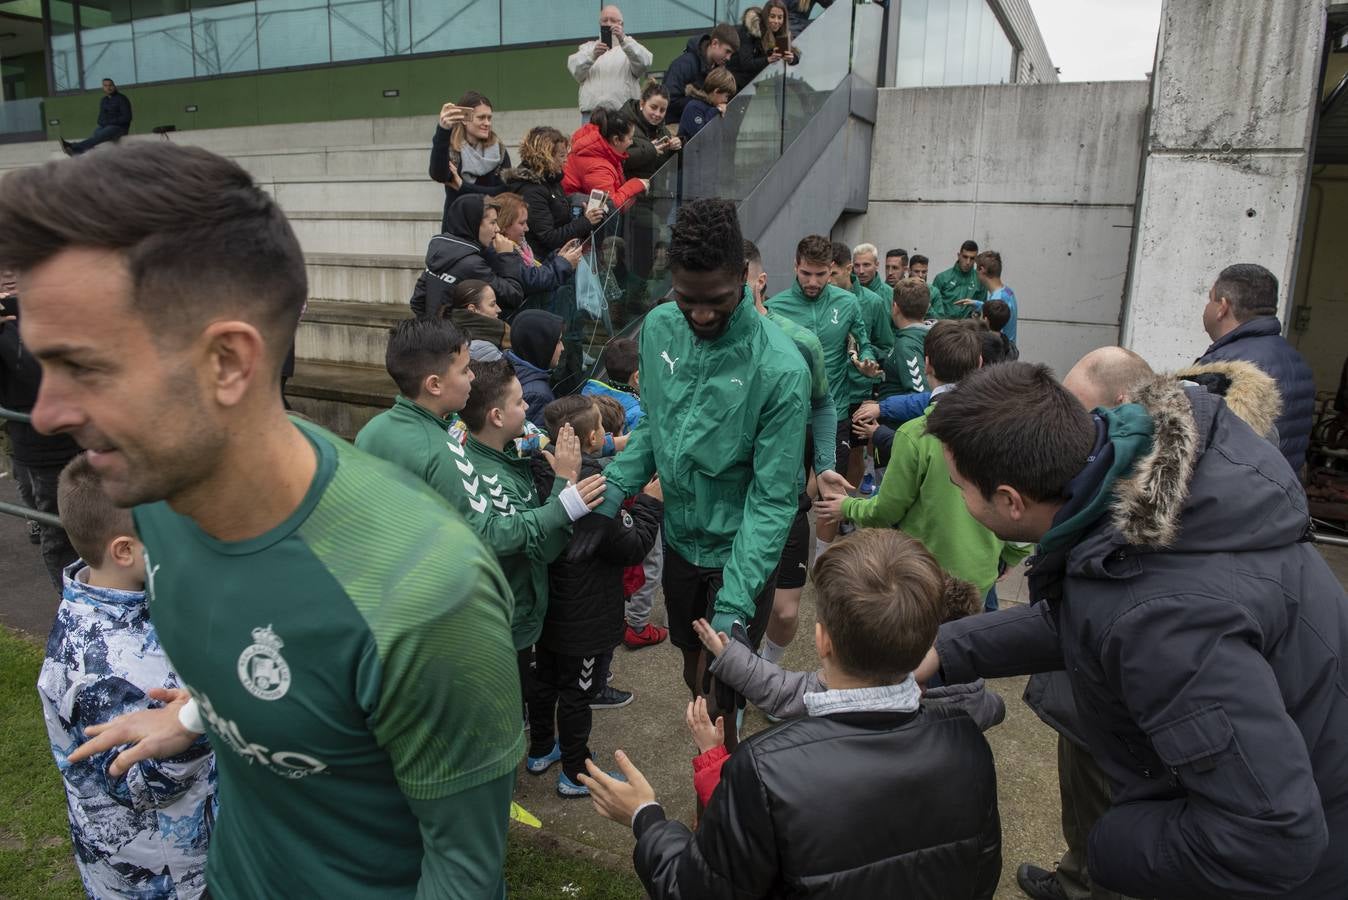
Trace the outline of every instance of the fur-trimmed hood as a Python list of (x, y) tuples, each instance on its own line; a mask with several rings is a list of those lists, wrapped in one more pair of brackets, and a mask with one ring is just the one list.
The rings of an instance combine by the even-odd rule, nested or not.
[(1125, 546), (1145, 552), (1168, 548), (1184, 553), (1238, 552), (1283, 547), (1301, 540), (1309, 523), (1304, 491), (1277, 447), (1253, 430), (1220, 397), (1197, 385), (1186, 386), (1172, 375), (1157, 375), (1134, 387), (1131, 400), (1144, 408), (1153, 422), (1153, 447), (1134, 464), (1131, 474), (1116, 483), (1108, 523), (1083, 538), (1072, 553), (1070, 568), (1081, 574), (1126, 578), (1129, 567), (1111, 562)]
[(746, 9), (742, 17), (741, 22), (747, 33), (756, 40), (761, 40), (763, 33), (763, 15), (761, 7), (754, 6)]
[(550, 178), (524, 165), (502, 171), (501, 178), (506, 185), (521, 182), (545, 185), (562, 179), (560, 173)]
[(1258, 434), (1277, 441), (1276, 422), (1282, 411), (1282, 397), (1276, 381), (1253, 363), (1235, 359), (1193, 364), (1174, 373), (1176, 378), (1199, 384), (1211, 393), (1223, 397), (1228, 407)]

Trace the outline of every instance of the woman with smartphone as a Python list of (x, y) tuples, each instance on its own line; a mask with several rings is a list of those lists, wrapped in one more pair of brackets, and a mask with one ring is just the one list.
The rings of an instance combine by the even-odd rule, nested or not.
[(467, 91), (456, 104), (445, 104), (442, 108), (431, 148), (429, 174), (432, 179), (444, 185), (445, 199), (441, 229), (442, 233), (449, 231), (450, 207), (463, 194), (492, 195), (506, 190), (500, 173), (512, 165), (508, 151), (492, 128), (493, 106), (487, 96), (475, 91)]
[(623, 169), (637, 124), (622, 111), (600, 106), (593, 111), (591, 122), (577, 131), (572, 137), (572, 150), (565, 163), (563, 174), (563, 187), (568, 195), (587, 194), (595, 190), (604, 191), (615, 209), (622, 209), (649, 188), (648, 179), (624, 178)]
[(738, 29), (740, 40), (739, 49), (726, 64), (741, 90), (768, 66), (784, 60), (791, 66), (800, 62), (799, 50), (793, 46), (786, 0), (767, 0), (762, 7), (752, 7), (745, 11)]
[(521, 164), (503, 174), (509, 191), (522, 197), (528, 209), (528, 231), (523, 237), (536, 257), (543, 258), (562, 249), (572, 240), (585, 240), (604, 216), (606, 211), (599, 209), (573, 218), (570, 203), (562, 186), (563, 169), (570, 150), (570, 140), (554, 127), (538, 126), (527, 131), (519, 149)]
[(665, 124), (669, 101), (668, 89), (652, 78), (645, 86), (639, 100), (630, 100), (623, 109), (623, 113), (633, 120), (636, 125), (631, 146), (627, 149), (628, 157), (623, 166), (626, 177), (650, 179), (655, 173), (681, 146), (679, 139), (670, 134)]

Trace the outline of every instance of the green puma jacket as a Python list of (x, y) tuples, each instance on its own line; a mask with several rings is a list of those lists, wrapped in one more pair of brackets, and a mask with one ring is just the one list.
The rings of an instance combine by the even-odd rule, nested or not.
[(776, 295), (766, 301), (766, 308), (790, 319), (815, 334), (824, 352), (826, 372), (838, 422), (848, 417), (851, 395), (848, 370), (856, 371), (848, 356), (848, 334), (855, 339), (859, 356), (864, 360), (876, 359), (871, 343), (871, 338), (858, 300), (854, 294), (827, 283), (818, 298), (812, 300), (805, 295), (797, 281), (793, 281), (791, 288)]
[[(877, 292), (861, 284), (854, 274), (852, 278), (852, 292), (858, 299), (874, 353), (877, 359), (883, 361), (893, 349), (895, 340), (891, 314), (892, 302), (888, 302)], [(852, 365), (848, 374), (851, 390), (849, 400), (853, 404), (871, 399), (879, 379), (868, 378)]]

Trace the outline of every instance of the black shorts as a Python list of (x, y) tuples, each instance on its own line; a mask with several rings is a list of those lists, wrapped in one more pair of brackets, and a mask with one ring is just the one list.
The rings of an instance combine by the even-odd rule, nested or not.
[(846, 417), (838, 422), (836, 437), (835, 458), (835, 471), (846, 476), (850, 459), (851, 444), (854, 439), (852, 418), (859, 408), (861, 403), (849, 405)]
[(811, 532), (808, 517), (808, 512), (811, 506), (811, 499), (807, 493), (802, 492), (798, 504), (798, 510), (789, 530), (777, 571), (778, 575), (776, 585), (777, 589), (794, 589), (803, 588), (806, 583), (809, 571), (810, 547)]
[[(696, 566), (686, 560), (672, 547), (666, 544), (662, 587), (665, 601), (670, 639), (675, 646), (688, 651), (700, 649), (702, 645), (692, 627), (692, 622), (699, 618), (712, 619), (714, 601), (723, 583), (723, 569)], [(754, 618), (746, 624), (752, 646), (756, 650), (760, 643), (771, 612), (776, 583), (777, 571), (769, 574), (767, 581), (755, 602)]]

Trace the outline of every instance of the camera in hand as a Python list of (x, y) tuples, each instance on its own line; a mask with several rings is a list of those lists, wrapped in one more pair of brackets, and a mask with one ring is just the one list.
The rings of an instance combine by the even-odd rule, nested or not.
[(613, 46), (612, 26), (602, 25), (600, 41), (612, 49)]

